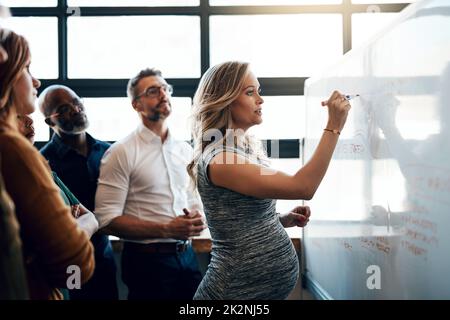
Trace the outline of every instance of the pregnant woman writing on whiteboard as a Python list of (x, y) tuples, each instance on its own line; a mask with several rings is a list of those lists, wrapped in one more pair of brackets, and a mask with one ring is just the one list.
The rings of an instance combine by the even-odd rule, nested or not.
[(294, 287), (299, 273), (298, 259), (291, 241), (283, 227), (306, 226), (310, 213), (309, 207), (296, 207), (289, 213), (278, 215), (275, 210), (276, 199), (311, 199), (316, 191), (326, 172), (339, 137), (347, 118), (350, 104), (343, 94), (335, 91), (324, 104), (328, 109), (328, 121), (314, 155), (296, 174), (290, 175), (269, 168), (261, 144), (246, 132), (249, 128), (262, 122), (263, 101), (258, 80), (249, 67), (249, 63), (237, 62), (226, 62), (210, 68), (203, 76), (194, 97), (193, 113), (193, 132), (195, 147), (194, 159), (187, 168), (201, 195), (213, 243), (211, 261), (205, 276), (193, 299), (285, 299)]

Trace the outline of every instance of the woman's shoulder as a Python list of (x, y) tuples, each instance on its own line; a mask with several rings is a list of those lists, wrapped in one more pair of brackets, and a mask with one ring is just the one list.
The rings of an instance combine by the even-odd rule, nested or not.
[(249, 153), (248, 151), (241, 147), (232, 146), (228, 146), (217, 146), (205, 149), (202, 155), (202, 160), (205, 165), (209, 165), (214, 159), (214, 163), (218, 163), (220, 164), (224, 163), (229, 164), (240, 164), (249, 163), (260, 164), (257, 155)]
[(202, 153), (198, 162), (198, 173), (201, 178), (207, 178), (202, 182), (207, 182), (207, 184), (210, 184), (209, 177), (208, 168), (210, 164), (223, 164), (225, 163), (230, 164), (234, 162), (234, 158), (230, 158), (229, 154), (233, 155), (238, 154), (244, 154), (237, 148), (228, 146), (220, 145), (210, 145), (205, 148)]
[(35, 150), (31, 143), (18, 132), (14, 130), (0, 130), (0, 146), (2, 153), (7, 152), (5, 153), (14, 152), (15, 150), (19, 150), (22, 152), (31, 152)]
[(48, 168), (47, 162), (34, 146), (25, 138), (18, 132), (13, 130), (11, 131), (6, 131), (2, 132), (0, 129), (0, 151), (2, 162), (7, 163), (12, 166), (18, 167), (29, 168), (26, 170), (31, 170), (35, 167), (37, 163), (41, 163)]
[(244, 156), (246, 155), (244, 150), (241, 148), (235, 146), (219, 145), (210, 145), (205, 148), (203, 152), (203, 157), (213, 156), (211, 157), (213, 157), (221, 153), (233, 153)]

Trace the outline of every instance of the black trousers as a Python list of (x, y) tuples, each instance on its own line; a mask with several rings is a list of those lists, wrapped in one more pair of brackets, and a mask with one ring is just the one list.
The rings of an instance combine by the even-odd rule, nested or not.
[(91, 241), (94, 246), (95, 252), (95, 268), (93, 276), (89, 279), (87, 283), (83, 284), (80, 290), (74, 289), (69, 291), (70, 300), (119, 300), (118, 289), (116, 281), (116, 266), (112, 246), (108, 236), (96, 233), (91, 237)]
[(148, 300), (192, 300), (198, 286), (202, 278), (198, 265), (195, 253), (190, 245), (185, 252), (163, 253), (146, 253), (133, 251), (125, 245), (122, 254), (122, 279), (129, 289), (128, 299), (131, 300), (143, 299)]

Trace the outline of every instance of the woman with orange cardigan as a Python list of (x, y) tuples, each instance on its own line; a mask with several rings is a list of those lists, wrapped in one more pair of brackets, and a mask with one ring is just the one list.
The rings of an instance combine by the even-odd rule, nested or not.
[(63, 288), (70, 284), (77, 284), (72, 275), (79, 276), (80, 283), (86, 282), (92, 275), (94, 268), (93, 248), (85, 232), (80, 229), (71, 214), (70, 206), (65, 205), (58, 189), (54, 183), (48, 166), (45, 160), (31, 144), (19, 132), (17, 126), (17, 114), (32, 114), (40, 82), (31, 75), (29, 69), (31, 57), (27, 41), (21, 36), (8, 30), (0, 29), (0, 45), (7, 53), (8, 59), (0, 65), (0, 149), (1, 161), (0, 168), (5, 188), (15, 205), (17, 219), (19, 223), (30, 299), (61, 299), (62, 295), (57, 288)]

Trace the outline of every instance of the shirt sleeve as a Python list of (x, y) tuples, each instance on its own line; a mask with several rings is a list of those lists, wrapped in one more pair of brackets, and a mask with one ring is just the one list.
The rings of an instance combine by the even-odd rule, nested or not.
[(126, 156), (126, 152), (122, 147), (116, 145), (107, 150), (101, 161), (100, 172), (95, 200), (95, 214), (99, 224), (99, 228), (102, 228), (106, 226), (115, 218), (122, 215), (127, 197), (129, 187), (130, 171)]
[(52, 174), (54, 181), (56, 184), (60, 189), (64, 196), (68, 199), (69, 203), (67, 204), (73, 205), (80, 204), (80, 202), (75, 196), (69, 189), (60, 179), (55, 172), (52, 172)]
[(187, 197), (188, 205), (189, 210), (198, 210), (201, 212), (203, 212), (203, 205), (199, 194), (197, 189), (193, 190), (192, 189), (191, 185), (189, 188)]
[[(98, 230), (99, 225), (97, 220), (92, 212), (87, 212), (87, 213), (76, 219), (76, 221), (79, 227), (88, 234), (88, 237), (91, 238), (94, 233)], [(54, 181), (68, 201), (71, 206), (73, 205), (80, 204), (80, 202), (75, 196), (68, 188), (59, 178), (55, 172), (52, 172), (52, 174)]]
[(97, 231), (99, 226), (98, 222), (96, 218), (92, 212), (88, 212), (83, 215), (77, 219), (76, 219), (78, 226), (88, 234), (89, 238), (91, 238), (93, 234)]

